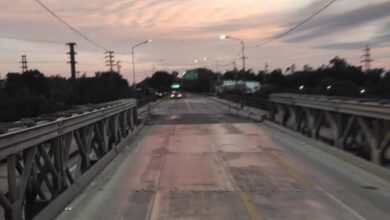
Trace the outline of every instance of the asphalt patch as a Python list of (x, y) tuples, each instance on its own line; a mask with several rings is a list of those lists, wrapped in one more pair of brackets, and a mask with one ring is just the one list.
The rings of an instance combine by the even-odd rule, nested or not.
[(148, 122), (149, 125), (169, 125), (192, 124), (217, 124), (228, 123), (232, 124), (237, 123), (252, 123), (253, 121), (230, 114), (178, 114), (162, 115), (154, 114)]

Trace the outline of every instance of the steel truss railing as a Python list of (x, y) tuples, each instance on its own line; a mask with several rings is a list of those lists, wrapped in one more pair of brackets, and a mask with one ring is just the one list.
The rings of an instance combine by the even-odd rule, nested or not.
[[(65, 118), (70, 117), (76, 114), (80, 114), (87, 111), (91, 111), (97, 109), (114, 105), (118, 103), (118, 101), (112, 101), (107, 103), (97, 104), (91, 104), (75, 106), (69, 110), (42, 115), (38, 117), (30, 118), (23, 118), (18, 121), (14, 122), (0, 123), (0, 135), (8, 132), (22, 129), (57, 120), (60, 118)], [(152, 102), (156, 101), (156, 97), (153, 95), (149, 96), (143, 97), (137, 99), (137, 107), (139, 108), (144, 106)]]
[(137, 107), (136, 100), (120, 100), (114, 104), (77, 115), (14, 132), (0, 135), (0, 151), (1, 167), (0, 174), (4, 177), (0, 181), (0, 204), (3, 210), (5, 219), (17, 220), (22, 219), (52, 219), (69, 202), (94, 178), (123, 147), (130, 138), (137, 125)]
[(239, 103), (242, 107), (247, 106), (261, 109), (266, 110), (268, 107), (268, 99), (263, 97), (261, 97), (254, 95), (247, 95), (231, 94), (225, 93), (223, 94), (219, 94), (218, 97), (224, 99), (234, 102)]
[(372, 100), (367, 100), (331, 98), (324, 96), (297, 95), (291, 94), (274, 94), (270, 96), (269, 119), (313, 138), (328, 142), (341, 149), (361, 155), (375, 163), (381, 165), (386, 165), (390, 163), (389, 153), (390, 145), (390, 105)]

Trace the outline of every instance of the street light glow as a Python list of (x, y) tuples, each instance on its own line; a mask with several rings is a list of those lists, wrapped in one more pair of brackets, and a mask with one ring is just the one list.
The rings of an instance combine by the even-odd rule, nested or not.
[(208, 57), (204, 57), (203, 59), (204, 61), (208, 61), (209, 58)]
[(197, 59), (195, 59), (194, 62), (197, 63), (200, 61)]
[(328, 90), (329, 90), (333, 87), (330, 85), (325, 88)]
[(147, 40), (147, 43), (149, 43), (153, 41), (154, 40), (151, 39)]
[(299, 90), (303, 90), (304, 88), (304, 86), (302, 84), (299, 88)]
[(226, 35), (221, 35), (220, 38), (222, 40), (226, 39), (228, 36)]
[(247, 59), (247, 57), (245, 55), (245, 43), (243, 39), (238, 38), (226, 35), (221, 35), (220, 38), (221, 40), (228, 39), (236, 41), (239, 41), (241, 45), (241, 51), (242, 57), (243, 69), (245, 72), (245, 59)]
[(363, 89), (359, 92), (362, 94), (366, 93), (366, 91), (367, 90)]

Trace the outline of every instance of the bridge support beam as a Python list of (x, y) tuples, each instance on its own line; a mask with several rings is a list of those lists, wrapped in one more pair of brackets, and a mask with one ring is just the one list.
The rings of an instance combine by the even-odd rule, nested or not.
[[(8, 188), (6, 192), (0, 191), (0, 204), (5, 212), (5, 219), (10, 220), (35, 219), (38, 214), (40, 219), (52, 219), (55, 211), (45, 211), (45, 214), (41, 214), (41, 210), (46, 210), (46, 207), (55, 207), (56, 211), (62, 211), (65, 201), (71, 200), (71, 195), (76, 195), (78, 190), (88, 182), (96, 174), (126, 145), (122, 142), (127, 141), (136, 127), (137, 113), (136, 100), (126, 100), (105, 108), (59, 120), (28, 129), (0, 136), (0, 159), (6, 159), (7, 175), (7, 184)], [(65, 198), (60, 200), (57, 198)]]
[(336, 147), (364, 157), (379, 165), (390, 164), (390, 131), (389, 127), (390, 121), (390, 106), (385, 106), (369, 104), (345, 102), (338, 100), (334, 101), (327, 97), (308, 96), (288, 94), (273, 94), (270, 99), (271, 110), (268, 117), (270, 120), (316, 139), (328, 142), (332, 144)]

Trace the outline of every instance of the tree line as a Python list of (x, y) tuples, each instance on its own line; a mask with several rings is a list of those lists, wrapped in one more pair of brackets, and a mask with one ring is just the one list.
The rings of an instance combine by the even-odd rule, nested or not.
[(4, 82), (0, 89), (0, 122), (10, 122), (26, 117), (34, 117), (40, 115), (66, 110), (75, 105), (101, 103), (133, 96), (132, 92), (129, 87), (127, 80), (123, 79), (120, 74), (113, 72), (97, 72), (94, 77), (86, 77), (85, 75), (73, 81), (69, 79), (59, 76), (53, 76), (47, 77), (38, 70), (30, 70), (23, 73), (8, 73)]
[[(251, 70), (243, 71), (233, 70), (222, 73), (217, 73), (205, 68), (196, 69), (197, 77), (193, 79), (180, 78), (177, 72), (158, 71), (138, 84), (136, 88), (142, 88), (142, 91), (133, 91), (126, 80), (120, 74), (113, 72), (98, 72), (92, 77), (82, 76), (74, 81), (60, 76), (53, 76), (47, 77), (38, 70), (30, 70), (23, 73), (8, 73), (4, 82), (0, 84), (0, 122), (14, 121), (24, 117), (34, 117), (40, 115), (68, 109), (72, 106), (76, 105), (101, 103), (124, 98), (152, 95), (153, 89), (157, 91), (169, 91), (172, 83), (181, 83), (184, 90), (192, 92), (214, 92), (217, 81), (230, 80), (256, 81), (261, 83), (261, 89), (255, 95), (266, 96), (271, 93), (282, 92), (353, 97), (390, 98), (390, 72), (383, 69), (371, 69), (364, 72), (361, 67), (351, 65), (341, 58), (335, 57), (327, 64), (315, 69), (306, 65), (299, 71), (294, 64), (285, 70), (275, 69), (269, 72), (261, 71), (256, 73)], [(239, 89), (233, 93), (240, 93)]]
[[(284, 70), (280, 69), (276, 69), (266, 72), (263, 70), (256, 73), (252, 70), (231, 70), (221, 74), (205, 68), (200, 68), (196, 69), (197, 77), (189, 80), (184, 77), (180, 81), (186, 90), (192, 92), (213, 92), (218, 81), (229, 80), (256, 81), (261, 84), (261, 88), (256, 94), (263, 95), (271, 93), (283, 92), (322, 95), (356, 97), (383, 98), (390, 98), (390, 71), (386, 71), (382, 68), (371, 69), (367, 71), (363, 71), (361, 67), (349, 64), (346, 60), (339, 57), (336, 57), (330, 60), (328, 64), (315, 68), (305, 65), (302, 69), (298, 70), (294, 64)], [(178, 81), (177, 74), (163, 71), (157, 71), (151, 78), (147, 78), (141, 83), (146, 87), (151, 87), (157, 90), (169, 90), (169, 86), (173, 83)], [(243, 93), (238, 87), (236, 90), (228, 91), (234, 93)]]
[(386, 71), (382, 68), (371, 69), (367, 71), (363, 71), (361, 67), (349, 64), (345, 59), (335, 57), (329, 61), (328, 65), (323, 65), (316, 69), (309, 66), (305, 65), (302, 70), (296, 70), (296, 66), (293, 65), (284, 71), (280, 69), (276, 69), (269, 72), (259, 71), (256, 75), (252, 70), (244, 71), (228, 71), (221, 77), (225, 80), (239, 80), (258, 81), (262, 85), (259, 93), (265, 93), (284, 92), (323, 95), (357, 97), (384, 98), (390, 98), (390, 71)]

